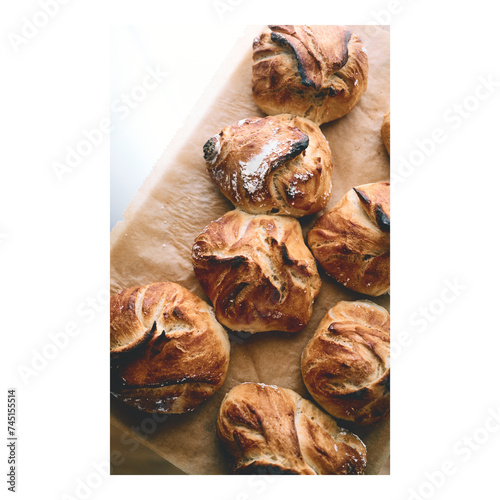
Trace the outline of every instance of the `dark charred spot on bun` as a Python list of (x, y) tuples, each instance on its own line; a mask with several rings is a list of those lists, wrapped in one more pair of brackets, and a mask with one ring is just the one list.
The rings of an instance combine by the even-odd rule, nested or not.
[(390, 219), (380, 205), (377, 205), (375, 209), (377, 223), (381, 230), (386, 232), (390, 231)]
[(357, 474), (356, 468), (350, 463), (352, 462), (347, 462), (346, 464), (347, 474), (352, 475)]
[(294, 127), (294, 129), (302, 133), (301, 138), (291, 143), (289, 149), (281, 156), (274, 161), (271, 165), (271, 170), (276, 170), (274, 169), (281, 167), (285, 163), (295, 158), (304, 151), (306, 150), (309, 144), (309, 136), (300, 129), (298, 127)]
[(243, 256), (239, 256), (239, 255), (234, 257), (230, 260), (231, 266), (231, 267), (236, 268), (247, 262), (247, 258)]
[(297, 475), (297, 473), (290, 470), (285, 469), (278, 465), (271, 465), (273, 464), (266, 465), (262, 465), (252, 464), (240, 470), (238, 474), (245, 475)]
[(309, 144), (309, 137), (308, 135), (304, 133), (304, 137), (303, 137), (298, 141), (294, 143), (291, 147), (289, 155), (292, 159), (293, 158), (299, 154), (307, 149), (307, 148)]
[(288, 41), (286, 37), (279, 33), (272, 31), (271, 36), (271, 40), (283, 46), (289, 47), (293, 52), (296, 58), (297, 62), (297, 67), (299, 74), (301, 78), (301, 83), (305, 86), (311, 87), (315, 87), (315, 83), (307, 76), (303, 63), (299, 54), (293, 44)]
[(361, 190), (355, 187), (353, 189), (356, 193), (360, 199), (364, 204), (369, 205), (371, 204), (371, 202), (368, 196)]
[(166, 335), (165, 331), (163, 330), (159, 335), (152, 339), (150, 347), (150, 351), (153, 356), (155, 356), (162, 352), (163, 349), (166, 343), (170, 342), (172, 340), (171, 338), (167, 338)]
[(384, 394), (389, 393), (390, 391), (390, 374), (386, 374), (388, 375), (381, 381), (381, 384), (384, 390)]
[(345, 35), (344, 41), (346, 49), (345, 51), (344, 58), (343, 62), (342, 67), (346, 64), (349, 56), (348, 49), (348, 45), (351, 39), (352, 35), (352, 31), (350, 30), (345, 30), (344, 37)]
[(207, 162), (211, 162), (215, 157), (217, 153), (216, 142), (216, 137), (211, 138), (204, 144), (203, 148), (203, 152), (204, 158)]
[(332, 97), (337, 95), (338, 93), (334, 86), (330, 86), (328, 89), (328, 96)]
[(287, 247), (285, 244), (282, 244), (281, 248), (283, 261), (285, 265), (291, 265), (295, 264), (295, 261), (290, 258)]
[(217, 255), (207, 255), (205, 258), (206, 260), (215, 264), (225, 264), (230, 266), (233, 268), (237, 268), (247, 262), (247, 258), (244, 256), (238, 255), (231, 257), (220, 257)]

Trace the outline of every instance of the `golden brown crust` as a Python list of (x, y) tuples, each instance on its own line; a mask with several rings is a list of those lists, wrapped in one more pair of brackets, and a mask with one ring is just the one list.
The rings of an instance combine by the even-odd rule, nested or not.
[(390, 156), (390, 108), (384, 116), (381, 128), (381, 133), (384, 144), (387, 151)]
[(112, 363), (112, 392), (119, 399), (143, 411), (163, 413), (183, 413), (194, 409), (217, 390), (222, 385), (228, 369), (230, 348), (227, 333), (217, 321), (210, 306), (182, 286), (167, 281), (128, 289), (111, 297), (110, 308), (111, 355)]
[(313, 301), (318, 294), (321, 283), (314, 258), (304, 243), (300, 226), (297, 220), (290, 217), (265, 215), (251, 215), (237, 209), (210, 223), (195, 240), (192, 255), (195, 274), (205, 292), (213, 303), (218, 320), (226, 326), (234, 330), (251, 332), (276, 331), (294, 332), (303, 328), (311, 318)]
[(208, 140), (204, 147), (204, 155), (209, 173), (223, 194), (237, 207), (251, 213), (274, 213), (299, 217), (317, 212), (326, 206), (331, 193), (332, 163), (329, 145), (318, 126), (310, 120), (287, 114), (262, 118), (257, 117), (246, 119), (224, 129), (216, 136)]
[(327, 273), (349, 289), (372, 296), (378, 296), (388, 292), (390, 287), (390, 182), (379, 182), (360, 186), (351, 190), (329, 211), (319, 218), (308, 234), (308, 244), (319, 263)]
[(362, 474), (366, 465), (366, 448), (357, 436), (339, 427), (333, 419), (294, 391), (269, 385), (250, 383), (244, 383), (233, 388), (225, 397), (220, 407), (217, 425), (217, 433), (234, 460), (234, 471), (238, 474), (289, 474), (312, 475), (343, 474)]
[(390, 393), (389, 395), (390, 317), (386, 310), (370, 301), (342, 301), (327, 312), (314, 335), (305, 348), (302, 354), (302, 373), (304, 382), (311, 395), (324, 409), (337, 418), (365, 425), (375, 423), (389, 414)]
[(255, 102), (266, 114), (290, 113), (309, 118), (319, 124), (337, 119), (348, 113), (357, 103), (367, 88), (368, 74), (368, 61), (366, 50), (358, 36), (343, 26), (272, 25), (254, 40), (252, 87)]

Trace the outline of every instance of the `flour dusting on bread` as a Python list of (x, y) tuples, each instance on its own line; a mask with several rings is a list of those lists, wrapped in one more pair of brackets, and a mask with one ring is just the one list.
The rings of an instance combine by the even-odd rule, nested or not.
[(287, 114), (275, 116), (246, 118), (226, 127), (217, 135), (209, 139), (202, 148), (208, 172), (223, 194), (238, 208), (250, 213), (269, 213), (299, 217), (315, 213), (325, 207), (331, 192), (331, 181), (333, 167), (330, 148), (319, 127), (310, 120)]
[(241, 169), (240, 170), (244, 188), (249, 194), (253, 194), (260, 188), (262, 188), (263, 180), (269, 171), (270, 163), (270, 155), (279, 153), (279, 144), (277, 140), (273, 140), (264, 145), (264, 146), (259, 154), (254, 156), (247, 162), (239, 162)]

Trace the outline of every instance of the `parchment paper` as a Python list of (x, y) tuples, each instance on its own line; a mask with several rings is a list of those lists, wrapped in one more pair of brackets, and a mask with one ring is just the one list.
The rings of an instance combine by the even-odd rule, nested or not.
[[(132, 286), (161, 281), (178, 282), (208, 302), (193, 273), (190, 256), (194, 239), (207, 224), (232, 208), (209, 177), (202, 154), (203, 143), (226, 126), (250, 116), (263, 116), (253, 101), (251, 94), (251, 42), (263, 27), (249, 27), (213, 81), (185, 126), (169, 146), (124, 214), (124, 221), (117, 224), (111, 235), (111, 294)], [(216, 437), (215, 426), (218, 409), (224, 396), (233, 386), (246, 381), (273, 384), (294, 390), (304, 397), (311, 399), (302, 381), (300, 369), (301, 352), (327, 310), (340, 300), (370, 299), (388, 309), (389, 297), (370, 298), (346, 289), (321, 272), (322, 288), (314, 306), (314, 313), (307, 327), (297, 334), (269, 333), (238, 336), (230, 331), (231, 355), (229, 370), (225, 383), (217, 393), (191, 414), (169, 416), (150, 434), (152, 417), (111, 398), (111, 422), (124, 431), (144, 427), (136, 438), (188, 474), (230, 474), (229, 461)], [(346, 117), (321, 127), (331, 146), (334, 167), (332, 195), (328, 207), (333, 206), (352, 186), (389, 179), (389, 158), (385, 151), (380, 134), (382, 118), (389, 106), (389, 33), (381, 28), (353, 26), (353, 31), (359, 34), (365, 44), (369, 59), (369, 80), (367, 90), (359, 103)], [(367, 474), (377, 474), (389, 455), (389, 418), (366, 429), (344, 424), (363, 438), (368, 450)], [(301, 219), (305, 234), (321, 213)]]

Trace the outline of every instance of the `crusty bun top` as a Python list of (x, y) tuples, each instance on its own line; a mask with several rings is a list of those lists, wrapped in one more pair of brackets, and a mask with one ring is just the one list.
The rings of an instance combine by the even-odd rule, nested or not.
[(390, 287), (390, 182), (378, 182), (353, 188), (330, 210), (318, 219), (308, 234), (308, 244), (319, 263), (327, 273), (349, 289), (372, 296), (377, 296), (387, 293)]
[(127, 289), (110, 298), (110, 324), (112, 368), (112, 392), (123, 401), (147, 412), (180, 413), (192, 410), (211, 395), (222, 385), (228, 369), (230, 348), (227, 333), (217, 321), (210, 307), (187, 289), (175, 283), (162, 282)]
[(302, 355), (302, 373), (304, 382), (313, 398), (334, 417), (362, 424), (371, 424), (380, 420), (389, 413), (389, 388), (390, 318), (387, 310), (370, 301), (341, 301), (328, 311), (318, 327), (314, 335), (305, 348)]
[(362, 474), (366, 465), (366, 448), (357, 436), (339, 427), (333, 419), (294, 391), (271, 385), (244, 383), (233, 388), (225, 397), (220, 408), (217, 424), (217, 433), (234, 460), (234, 471), (240, 474), (297, 474), (306, 475), (347, 474)]
[(343, 26), (272, 25), (254, 40), (252, 87), (253, 95), (256, 103), (266, 114), (291, 113), (309, 118), (319, 124), (340, 118), (349, 112), (357, 103), (367, 88), (368, 72), (368, 59), (366, 51), (359, 37)]
[(330, 148), (319, 127), (310, 120), (286, 114), (261, 118), (257, 117), (241, 120), (236, 124), (225, 128), (217, 135), (207, 141), (204, 147), (204, 155), (210, 175), (224, 195), (236, 206), (250, 213), (274, 213), (299, 217), (317, 212), (325, 206), (331, 194), (332, 165)]
[(279, 331), (294, 332), (303, 328), (311, 318), (313, 302), (319, 292), (321, 282), (313, 256), (304, 243), (300, 225), (296, 219), (284, 216), (252, 215), (237, 209), (210, 223), (195, 240), (192, 255), (195, 274), (205, 292), (213, 303), (217, 317), (222, 324), (236, 331), (258, 332), (275, 330)]

